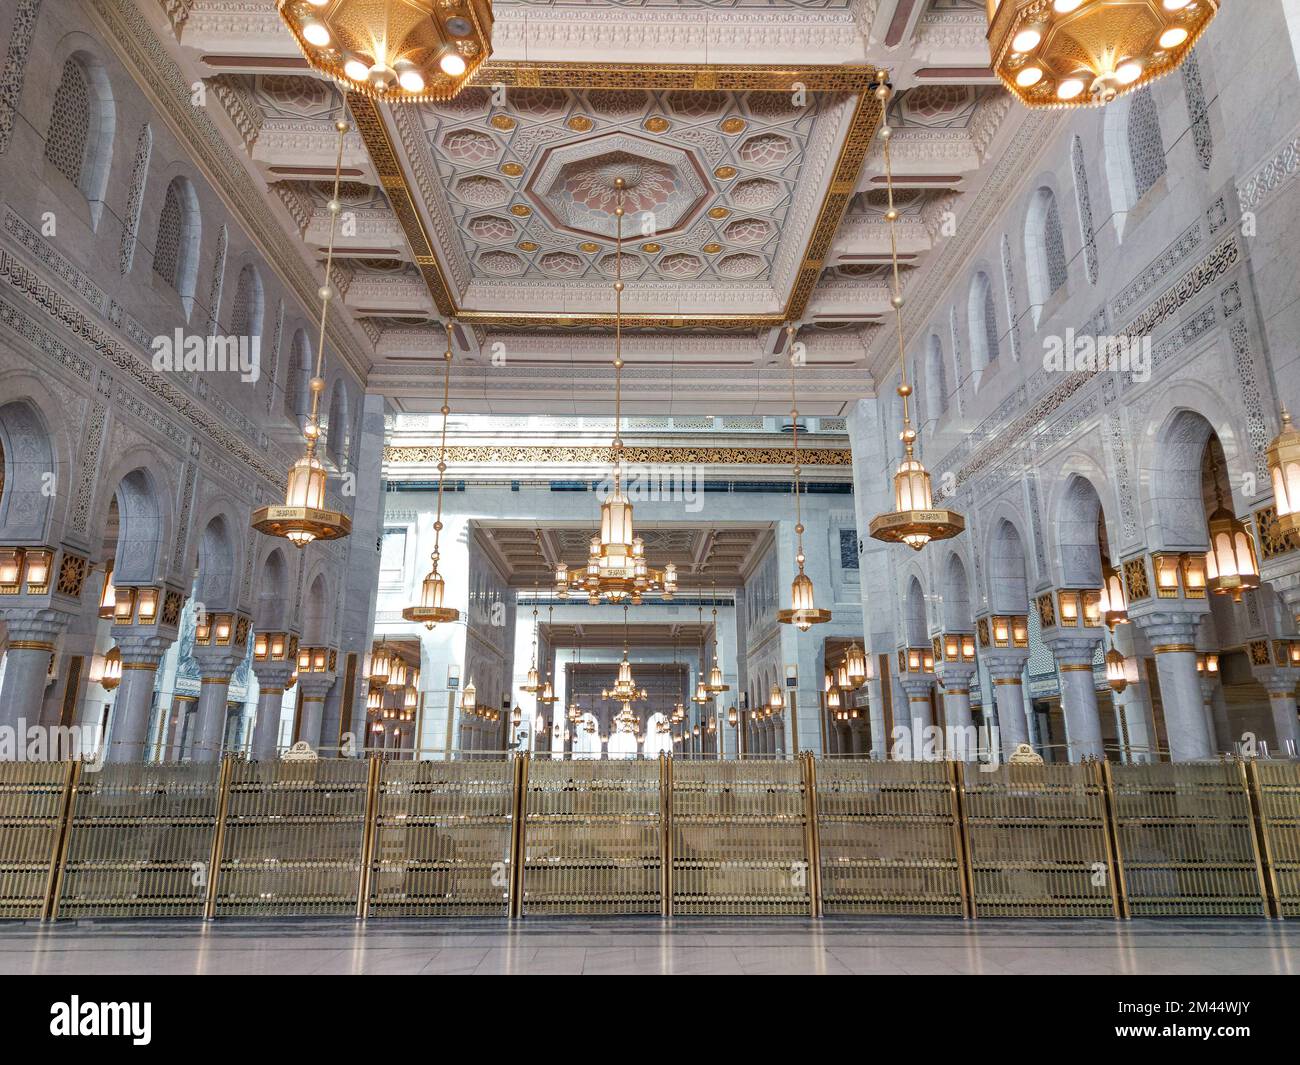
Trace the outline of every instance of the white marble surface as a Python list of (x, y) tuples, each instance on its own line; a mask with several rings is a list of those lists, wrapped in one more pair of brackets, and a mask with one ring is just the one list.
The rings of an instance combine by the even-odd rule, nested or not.
[(74, 922), (49, 926), (23, 921), (0, 925), (0, 975), (217, 974), (813, 974), (891, 974), (1291, 975), (1300, 972), (1300, 923), (1227, 920), (1044, 921), (875, 918), (660, 919), (655, 918), (557, 919), (529, 918), (511, 925), (495, 920), (372, 920), (364, 926), (337, 920), (231, 920), (216, 922)]

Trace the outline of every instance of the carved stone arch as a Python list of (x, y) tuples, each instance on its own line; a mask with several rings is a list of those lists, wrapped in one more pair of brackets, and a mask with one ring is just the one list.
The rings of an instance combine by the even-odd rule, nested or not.
[(209, 484), (202, 506), (198, 507), (192, 525), (194, 531), (187, 556), (187, 572), (181, 575), (184, 580), (195, 578), (195, 596), (209, 611), (234, 609), (238, 606), (246, 538), (243, 534), (249, 521), (230, 501), (227, 492), (221, 487)]
[(236, 337), (247, 336), (251, 344), (255, 342), (261, 346), (264, 339), (266, 298), (262, 274), (253, 256), (248, 254), (238, 265), (238, 270), (228, 320), (229, 333)]
[(991, 271), (980, 265), (972, 275), (967, 294), (967, 321), (971, 354), (971, 375), (973, 386), (978, 391), (984, 370), (998, 361), (1000, 350), (1000, 334)]
[(254, 627), (261, 631), (282, 631), (295, 630), (299, 627), (295, 618), (291, 617), (291, 595), (293, 575), (292, 566), (293, 560), (289, 554), (290, 547), (273, 539), (264, 545), (262, 557), (256, 568), (255, 587), (255, 600), (253, 604)]
[(1103, 549), (1108, 546), (1111, 537), (1099, 534), (1099, 523), (1105, 523), (1114, 506), (1108, 512), (1103, 495), (1089, 475), (1075, 471), (1059, 478), (1060, 488), (1048, 509), (1054, 520), (1048, 522), (1056, 542), (1052, 545), (1058, 585), (1062, 587), (1085, 588), (1100, 588), (1102, 583), (1101, 565)]
[(1026, 202), (1022, 244), (1026, 269), (1026, 278), (1033, 320), (1036, 327), (1040, 323), (1044, 306), (1069, 280), (1069, 260), (1065, 245), (1061, 201), (1054, 178), (1044, 177), (1033, 187)]
[(322, 564), (318, 563), (309, 570), (305, 580), (301, 613), (303, 629), (302, 640), (305, 645), (312, 646), (326, 645), (332, 642), (333, 627), (331, 581)]
[[(1219, 440), (1225, 459), (1224, 475), (1235, 496), (1224, 503), (1238, 510), (1236, 494), (1241, 493), (1243, 503), (1254, 497), (1247, 489), (1257, 479), (1248, 434), (1227, 414), (1234, 406), (1209, 385), (1199, 381), (1183, 380), (1167, 386), (1145, 416), (1146, 431), (1137, 449), (1139, 503), (1143, 518), (1146, 543), (1149, 550), (1204, 551), (1209, 544), (1201, 488), (1201, 461), (1212, 434)], [(1268, 485), (1256, 484), (1254, 495), (1267, 491)]]
[(36, 375), (24, 370), (0, 374), (0, 391), (6, 398), (0, 402), (0, 444), (3, 448), (3, 491), (0, 495), (0, 543), (52, 543), (61, 538), (63, 518), (75, 489), (74, 443), (63, 407)]
[(116, 503), (117, 533), (114, 554), (114, 584), (124, 585), (153, 583), (166, 575), (166, 553), (169, 543), (168, 530), (171, 524), (170, 499), (165, 489), (165, 480), (156, 469), (136, 463), (127, 463), (132, 467), (116, 480), (112, 496)]
[(126, 99), (133, 86), (122, 84), (125, 94), (116, 92), (114, 82), (125, 78), (114, 58), (94, 36), (74, 30), (59, 41), (48, 58), (48, 94), (50, 116), (46, 126), (46, 159), (78, 189), (86, 199), (91, 228), (95, 230), (102, 215), (114, 156), (118, 98)]
[(154, 235), (152, 268), (155, 275), (178, 294), (188, 320), (195, 304), (202, 240), (202, 216), (198, 194), (194, 184), (188, 175), (182, 172), (172, 176), (165, 186), (160, 202), (160, 210)]
[(971, 631), (974, 627), (971, 594), (971, 586), (967, 567), (960, 551), (954, 548), (948, 552), (941, 565), (940, 578), (943, 590), (942, 611), (942, 627), (944, 631)]
[(928, 617), (925, 583), (921, 574), (915, 571), (910, 573), (904, 573), (900, 617), (903, 642), (908, 646), (924, 646), (930, 642), (930, 627)]
[(1012, 518), (1010, 507), (1002, 508), (986, 526), (989, 530), (985, 553), (987, 563), (985, 570), (988, 587), (987, 604), (989, 611), (998, 614), (1026, 614), (1029, 608), (1030, 594), (1029, 540), (1026, 535), (1027, 524), (1023, 518)]

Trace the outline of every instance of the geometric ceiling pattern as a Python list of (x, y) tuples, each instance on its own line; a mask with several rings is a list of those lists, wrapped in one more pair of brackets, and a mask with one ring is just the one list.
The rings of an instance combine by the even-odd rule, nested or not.
[[(837, 135), (832, 126), (843, 97), (813, 96), (797, 107), (788, 93), (750, 92), (509, 89), (498, 107), (487, 88), (472, 88), (446, 104), (428, 104), (394, 116), (400, 127), (407, 118), (417, 123), (426, 166), (437, 174), (446, 199), (428, 205), (460, 239), (461, 270), (480, 285), (481, 299), (491, 294), (482, 283), (498, 277), (562, 282), (567, 288), (598, 286), (607, 300), (615, 246), (615, 178), (626, 180), (623, 276), (676, 284), (700, 281), (750, 285), (769, 282), (783, 242), (801, 252), (814, 211), (792, 211), (794, 192), (811, 142), (826, 152)], [(804, 204), (818, 205), (814, 190), (808, 189)]]
[(875, 112), (862, 99), (863, 78), (830, 74), (859, 91), (789, 91), (802, 75), (796, 71), (769, 87), (738, 90), (656, 87), (651, 72), (631, 67), (618, 88), (573, 68), (554, 73), (562, 85), (471, 87), (450, 102), (384, 109), (375, 117), (389, 124), (402, 149), (402, 174), (410, 176), (411, 195), (434, 235), (442, 283), (463, 317), (508, 314), (524, 300), (562, 315), (608, 315), (616, 245), (616, 178), (626, 182), (622, 276), (639, 284), (626, 298), (670, 303), (678, 315), (721, 315), (740, 311), (776, 318), (790, 302), (815, 233), (831, 234), (846, 197), (827, 195), (843, 171), (837, 161), (848, 139), (854, 145), (846, 160), (860, 160)]
[[(310, 72), (270, 1), (168, 0), (174, 39), (166, 43), (187, 84), (202, 79), (216, 99), (223, 136), (270, 193), (289, 240), (319, 269), (329, 234), (328, 189), (337, 142), (332, 122), (345, 115), (354, 127), (345, 140), (343, 199), (356, 227), (336, 237), (336, 278), (345, 313), (339, 323), (371, 357), (370, 384), (402, 412), (437, 410), (428, 354), (442, 349), (440, 318), (459, 313), (452, 387), (457, 408), (508, 415), (542, 409), (606, 414), (612, 400), (612, 180), (622, 176), (629, 186), (624, 249), (625, 399), (638, 413), (779, 413), (785, 408), (781, 324), (789, 316), (808, 345), (802, 408), (836, 415), (889, 367), (889, 229), (883, 218), (883, 167), (867, 85), (876, 69), (887, 68), (896, 91), (889, 115), (909, 332), (921, 328), (933, 297), (957, 269), (968, 217), (983, 215), (1028, 164), (1056, 116), (1014, 107), (989, 69), (985, 0), (496, 0), (492, 56), (457, 100), (377, 109)], [(638, 220), (653, 211), (654, 232), (641, 233)], [(809, 91), (796, 107), (790, 90), (805, 82)], [(961, 225), (954, 240), (943, 230), (954, 215)]]

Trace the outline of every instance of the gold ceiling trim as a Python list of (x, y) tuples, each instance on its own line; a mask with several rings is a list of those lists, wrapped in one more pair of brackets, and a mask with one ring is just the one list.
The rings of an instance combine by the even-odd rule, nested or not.
[[(788, 66), (624, 64), (563, 64), (517, 61), (488, 62), (482, 65), (467, 85), (530, 88), (659, 90), (682, 89), (727, 92), (761, 91), (853, 94), (856, 98), (855, 108), (784, 308), (777, 313), (754, 315), (724, 314), (624, 315), (625, 328), (695, 327), (735, 331), (761, 331), (803, 317), (844, 213), (855, 190), (862, 166), (883, 115), (880, 103), (869, 90), (879, 68), (872, 66)], [(384, 190), (388, 196), (439, 314), (469, 324), (508, 328), (590, 326), (614, 328), (613, 314), (588, 312), (519, 312), (477, 311), (460, 306), (445, 277), (413, 191), (377, 102), (356, 91), (347, 93), (347, 103)]]
[[(794, 464), (796, 454), (793, 448), (650, 447), (627, 446), (623, 449), (625, 464), (660, 463), (710, 465), (766, 465), (789, 466)], [(446, 460), (449, 465), (463, 463), (588, 463), (609, 465), (614, 450), (608, 446), (485, 446), (462, 445), (448, 447)], [(383, 462), (396, 465), (430, 465), (438, 462), (438, 448), (434, 446), (390, 445), (383, 449)], [(846, 467), (851, 465), (851, 450), (844, 448), (804, 449), (799, 450), (798, 457), (801, 466), (823, 466)]]

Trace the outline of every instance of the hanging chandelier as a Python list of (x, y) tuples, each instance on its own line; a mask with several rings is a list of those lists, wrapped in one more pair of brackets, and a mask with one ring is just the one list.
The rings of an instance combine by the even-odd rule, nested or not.
[(647, 691), (635, 684), (628, 656), (627, 606), (624, 605), (624, 624), (625, 634), (622, 659), (619, 666), (615, 682), (612, 688), (602, 691), (602, 698), (617, 701), (626, 705), (635, 700), (645, 700), (648, 696)]
[(785, 702), (782, 690), (778, 684), (774, 683), (771, 687), (767, 707), (768, 715), (782, 711), (785, 706)]
[(865, 657), (863, 649), (854, 641), (847, 650), (843, 664), (848, 682), (844, 687), (860, 688), (867, 678), (867, 673)]
[(284, 504), (260, 507), (252, 513), (251, 526), (263, 534), (285, 538), (301, 549), (316, 539), (331, 540), (346, 537), (351, 531), (351, 518), (344, 513), (326, 508), (326, 471), (315, 453), (320, 437), (320, 404), (325, 385), (323, 377), (325, 339), (329, 305), (333, 297), (332, 274), (335, 236), (342, 205), (339, 197), (344, 139), (349, 127), (344, 120), (335, 123), (338, 139), (332, 196), (328, 203), (330, 226), (326, 255), (324, 283), (318, 290), (320, 305), (318, 343), (313, 376), (310, 381), (310, 410), (303, 432), (306, 442), (304, 454), (289, 470)]
[(795, 386), (795, 371), (797, 360), (795, 349), (796, 326), (791, 324), (786, 326), (787, 342), (791, 371), (791, 409), (793, 464), (792, 469), (797, 543), (796, 562), (799, 570), (791, 585), (791, 608), (778, 611), (777, 618), (780, 623), (795, 625), (801, 631), (807, 632), (813, 624), (829, 622), (833, 616), (831, 611), (816, 608), (815, 591), (812, 580), (804, 573), (805, 557), (802, 538), (805, 530), (801, 515), (801, 471), (798, 448), (798, 414)]
[(1102, 620), (1113, 633), (1117, 624), (1125, 624), (1129, 622), (1127, 599), (1122, 578), (1117, 569), (1103, 558), (1102, 569), (1102, 584), (1099, 608)]
[(710, 671), (708, 682), (705, 686), (707, 690), (714, 695), (725, 692), (730, 691), (730, 686), (725, 683), (719, 660), (718, 613), (716, 603), (716, 580), (713, 585), (712, 606), (712, 616), (714, 640), (714, 647), (713, 664)]
[[(914, 390), (907, 377), (903, 321), (903, 299), (899, 261), (897, 225), (900, 215), (895, 206), (891, 151), (892, 129), (886, 124), (879, 129), (885, 173), (888, 207), (884, 217), (889, 225), (893, 284), (891, 304), (894, 308), (900, 376), (897, 393), (901, 399), (903, 428), (899, 436), (904, 445), (905, 455), (894, 476), (895, 494), (895, 510), (875, 516), (868, 526), (872, 538), (891, 543), (902, 542), (918, 551), (932, 541), (954, 537), (965, 529), (964, 517), (952, 511), (933, 507), (930, 475), (913, 451), (917, 434), (910, 421), (910, 398)], [(882, 70), (875, 94), (886, 114), (893, 91)]]
[(437, 502), (434, 526), (435, 540), (431, 556), (431, 569), (423, 580), (419, 604), (402, 609), (402, 616), (405, 620), (423, 623), (431, 631), (437, 623), (456, 622), (460, 616), (459, 609), (444, 605), (445, 583), (439, 571), (441, 532), (443, 528), (442, 515), (446, 465), (446, 449), (448, 418), (450, 412), (449, 389), (452, 354), (451, 326), (449, 322), (443, 322), (447, 341), (444, 359), (443, 402), (441, 408), (441, 432), (439, 449)]
[(1103, 105), (1180, 67), (1217, 13), (1220, 0), (987, 0), (991, 65), (1002, 82), (1024, 105), (1042, 108)]
[(672, 599), (677, 587), (676, 565), (670, 561), (660, 570), (648, 567), (643, 539), (634, 533), (632, 505), (623, 491), (623, 466), (624, 444), (621, 434), (621, 378), (624, 361), (621, 354), (623, 281), (622, 274), (624, 204), (626, 195), (626, 180), (621, 175), (613, 180), (616, 192), (615, 301), (615, 425), (612, 443), (613, 459), (612, 490), (601, 504), (600, 532), (591, 538), (588, 558), (583, 569), (572, 572), (564, 562), (555, 567), (555, 595), (564, 600), (571, 592), (586, 594), (590, 605), (598, 605), (602, 600), (612, 603), (627, 601), (639, 606), (644, 594), (658, 594), (667, 602)]
[(1209, 549), (1206, 555), (1207, 588), (1216, 595), (1231, 595), (1234, 602), (1241, 602), (1243, 592), (1260, 587), (1260, 579), (1253, 538), (1249, 530), (1223, 502), (1217, 458), (1212, 448), (1210, 454), (1210, 472), (1215, 491), (1216, 509), (1208, 518)]
[(1267, 461), (1273, 487), (1278, 526), (1283, 533), (1300, 533), (1300, 433), (1293, 424), (1289, 412), (1284, 408), (1281, 413), (1281, 429), (1278, 436), (1270, 443), (1267, 453)]
[(1121, 694), (1128, 686), (1128, 665), (1125, 656), (1113, 646), (1105, 656), (1105, 668), (1108, 685), (1116, 695)]
[(310, 66), (351, 90), (387, 102), (412, 102), (453, 99), (492, 50), (493, 10), (489, 0), (277, 0), (280, 16), (296, 39)]

